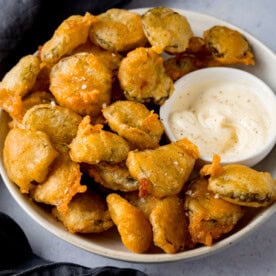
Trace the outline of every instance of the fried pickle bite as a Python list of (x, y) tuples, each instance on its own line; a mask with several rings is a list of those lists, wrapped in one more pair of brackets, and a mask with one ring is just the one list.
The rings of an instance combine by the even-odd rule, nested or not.
[(153, 102), (157, 104), (162, 104), (172, 93), (174, 88), (172, 79), (166, 74), (163, 63), (163, 58), (150, 48), (146, 48), (140, 47), (128, 53), (126, 57), (123, 59), (119, 68), (118, 76), (120, 83), (121, 87), (124, 91), (125, 95), (128, 100), (135, 100), (139, 102)]
[(192, 182), (186, 194), (185, 204), (185, 208), (188, 214), (189, 220), (189, 231), (193, 242), (211, 246), (213, 242), (225, 234), (231, 231), (244, 214), (244, 210), (239, 206), (226, 201), (218, 197), (213, 193), (208, 190), (208, 180), (203, 177)]
[(132, 205), (118, 194), (112, 193), (107, 196), (107, 202), (108, 208), (110, 215), (118, 230), (121, 237), (122, 241), (126, 248), (133, 252), (138, 253), (142, 253), (147, 251), (150, 247), (152, 243), (152, 231), (150, 222), (146, 218), (142, 212), (137, 208)]
[(189, 40), (192, 37), (193, 33), (189, 23), (185, 16), (182, 15), (169, 8), (165, 7), (156, 7), (148, 10), (142, 17), (142, 23), (145, 34), (150, 43), (153, 47), (154, 50), (158, 53), (165, 51), (169, 53), (174, 54), (180, 53), (185, 51), (188, 46)]
[(0, 108), (2, 108), (14, 119), (20, 121), (22, 118), (22, 97), (29, 93), (33, 86), (36, 80), (38, 74), (40, 70), (40, 62), (37, 56), (33, 55), (27, 55), (19, 60), (17, 64), (8, 72), (5, 75), (0, 83)]
[(164, 252), (169, 254), (176, 253), (182, 251), (185, 247), (188, 236), (188, 230), (187, 223), (184, 210), (183, 203), (177, 196), (170, 196), (159, 200), (156, 205), (153, 209), (150, 215), (149, 219), (152, 226), (153, 232), (153, 238), (154, 244), (164, 250)]
[(112, 190), (117, 191), (129, 192), (138, 190), (139, 186), (139, 182), (130, 175), (128, 170), (124, 162), (117, 164), (111, 164), (103, 162), (98, 164), (90, 166), (86, 170), (89, 176), (90, 176), (98, 183), (107, 188)]
[(149, 194), (142, 197), (141, 197), (137, 191), (133, 192), (124, 193), (123, 196), (129, 203), (133, 205), (139, 209), (143, 212), (147, 219), (149, 219), (151, 213), (156, 206), (157, 204), (160, 200), (160, 198), (155, 197)]
[(166, 196), (175, 195), (179, 193), (192, 172), (195, 162), (198, 157), (198, 150), (195, 145), (186, 139), (183, 139), (176, 142), (165, 145), (152, 150), (136, 151), (130, 151), (126, 163), (130, 173), (134, 178), (139, 180), (140, 183), (139, 190), (141, 196), (149, 194), (161, 198)]
[(81, 193), (74, 196), (74, 197), (70, 202), (68, 206), (68, 211), (65, 213), (60, 211), (58, 208), (54, 207), (52, 211), (53, 215), (60, 221), (65, 225), (69, 232), (74, 233), (100, 233), (105, 231), (109, 229), (114, 225), (109, 213), (105, 200), (98, 194), (88, 189), (85, 193)]
[(0, 108), (1, 108), (8, 113), (10, 117), (17, 121), (21, 121), (22, 119), (23, 106), (22, 101), (22, 97), (18, 95), (17, 96), (14, 92), (3, 87), (2, 86), (0, 82)]
[(94, 126), (90, 124), (90, 117), (86, 115), (81, 122), (78, 128), (77, 135), (69, 146), (71, 159), (76, 162), (81, 162), (89, 164), (97, 164), (103, 161), (108, 162), (114, 163), (118, 163), (124, 161), (127, 157), (129, 150), (129, 145), (123, 138), (116, 134), (108, 131), (102, 130), (103, 125), (96, 125)]
[[(19, 98), (12, 96), (10, 100), (13, 100), (12, 106), (17, 108), (11, 110), (9, 113), (13, 120), (9, 125), (9, 126), (13, 127), (17, 127), (22, 126), (22, 121), (24, 116), (29, 109), (36, 105), (54, 102), (54, 98), (52, 94), (44, 91), (38, 91), (36, 92), (32, 92), (23, 97), (24, 98), (20, 97)], [(6, 94), (7, 97), (10, 94)], [(0, 92), (1, 94), (1, 90), (0, 88)], [(16, 102), (17, 100), (18, 98), (18, 102)], [(16, 113), (12, 112), (15, 111)]]
[(211, 53), (207, 48), (204, 39), (200, 37), (194, 36), (189, 39), (189, 44), (185, 51), (181, 53), (169, 58), (164, 61), (164, 66), (167, 74), (175, 81), (181, 77), (189, 73), (202, 68), (215, 66), (219, 66), (221, 64), (214, 59)]
[[(260, 172), (246, 166), (238, 164), (231, 164), (220, 167), (217, 163), (206, 165), (200, 171), (201, 175), (209, 175), (208, 185), (208, 189), (222, 198), (227, 201), (238, 205), (252, 207), (264, 207), (269, 205), (276, 200), (276, 182), (268, 172)], [(213, 166), (216, 169), (212, 170)]]
[(164, 61), (164, 67), (167, 74), (174, 82), (183, 76), (200, 68), (197, 63), (197, 61), (194, 57), (181, 55), (176, 57), (168, 58), (168, 59)]
[(8, 90), (9, 90), (16, 95), (20, 96), (24, 96), (25, 95), (30, 91), (34, 84), (36, 80), (38, 74), (40, 70), (40, 61), (38, 57), (34, 55), (29, 55), (22, 57), (14, 67), (8, 72), (6, 74), (3, 78), (1, 84), (2, 87)]
[(254, 65), (255, 63), (254, 59), (254, 55), (247, 40), (237, 31), (229, 28), (225, 26), (214, 26), (204, 32), (204, 39), (206, 43), (207, 49), (211, 52), (214, 59), (222, 64), (237, 64)]
[(87, 115), (96, 116), (100, 114), (102, 107), (110, 102), (112, 79), (112, 72), (94, 55), (90, 53), (79, 53), (62, 59), (55, 65), (54, 65), (50, 75), (50, 90), (53, 94), (60, 105), (67, 107), (76, 112), (82, 115)]
[(74, 50), (72, 54), (84, 52), (93, 54), (94, 55), (108, 68), (112, 71), (114, 76), (116, 74), (123, 56), (117, 52), (106, 50), (94, 44), (89, 41), (85, 42), (87, 43), (81, 45)]
[(40, 57), (42, 61), (46, 63), (53, 64), (57, 62), (60, 58), (69, 53), (75, 48), (81, 44), (85, 43), (88, 38), (88, 33), (91, 25), (95, 20), (95, 16), (87, 13), (83, 16), (79, 15), (75, 15), (71, 16), (64, 20), (56, 30), (53, 35), (51, 39), (44, 44), (39, 51)]
[(31, 193), (31, 196), (35, 201), (50, 205), (56, 206), (59, 212), (68, 212), (68, 205), (72, 198), (78, 193), (84, 193), (87, 189), (86, 185), (81, 185), (81, 176), (80, 165), (72, 161), (69, 156), (68, 152), (64, 151), (55, 159), (49, 171), (49, 174), (45, 181), (38, 184)]
[(123, 137), (129, 142), (132, 147), (140, 149), (155, 148), (159, 146), (159, 142), (164, 131), (162, 124), (158, 118), (158, 115), (148, 109), (144, 104), (132, 101), (118, 101), (103, 109), (103, 115), (107, 120), (108, 124), (112, 130), (116, 132)]
[(9, 177), (20, 189), (21, 193), (29, 193), (29, 190), (33, 188), (35, 183), (41, 183), (46, 179), (50, 166), (58, 155), (58, 153), (52, 145), (48, 135), (41, 131), (13, 128), (8, 133), (4, 142), (3, 159), (5, 168)]
[(73, 111), (65, 107), (59, 106), (53, 103), (48, 104), (39, 104), (34, 106), (27, 111), (24, 116), (22, 121), (22, 125), (27, 129), (40, 130), (48, 134), (48, 135), (55, 146), (69, 144), (76, 135), (78, 127), (82, 119), (82, 117)]
[(186, 218), (185, 213), (184, 206), (182, 200), (177, 196), (170, 196), (163, 198), (157, 198), (151, 195), (147, 195), (143, 197), (140, 197), (137, 192), (133, 192), (129, 193), (125, 193), (124, 196), (130, 203), (142, 211), (146, 217), (150, 222), (152, 226), (153, 234), (153, 240), (155, 245), (160, 248), (165, 252), (170, 254), (182, 251), (187, 246), (191, 246), (188, 243), (189, 236), (188, 229), (188, 222)]
[(113, 8), (97, 16), (97, 20), (93, 23), (90, 29), (89, 36), (90, 40), (95, 44), (106, 50), (118, 52), (123, 52), (131, 50), (137, 47), (145, 46), (147, 40), (142, 27), (141, 15), (126, 10)]

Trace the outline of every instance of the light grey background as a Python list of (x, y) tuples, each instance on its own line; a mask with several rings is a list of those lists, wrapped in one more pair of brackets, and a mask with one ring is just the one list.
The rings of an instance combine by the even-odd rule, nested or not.
[[(249, 275), (253, 276), (257, 275), (268, 276), (276, 275), (276, 214), (267, 222), (261, 226), (247, 238), (227, 249), (214, 255), (206, 257), (193, 261), (185, 262), (181, 261), (161, 264), (145, 264), (129, 263), (121, 261), (117, 261), (96, 255), (85, 251), (63, 241), (50, 233), (32, 220), (19, 206), (18, 206), (1, 181), (0, 186), (0, 211), (7, 213), (19, 223), (25, 232), (35, 253), (46, 259), (57, 261), (73, 262), (90, 267), (107, 266), (127, 267), (139, 269), (150, 275), (160, 276), (167, 275), (183, 275), (187, 276), (192, 275), (203, 276), (214, 275)], [(211, 15), (230, 22), (252, 34), (274, 51), (276, 52), (276, 0), (270, 0), (176, 0), (172, 1), (166, 0), (134, 0), (125, 8), (135, 8), (157, 6), (161, 5), (165, 6), (190, 10)]]

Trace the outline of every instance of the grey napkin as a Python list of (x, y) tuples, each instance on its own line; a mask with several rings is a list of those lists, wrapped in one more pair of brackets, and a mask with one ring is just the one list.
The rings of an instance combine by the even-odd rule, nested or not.
[(50, 276), (48, 275), (56, 276), (60, 276), (64, 275), (68, 276), (72, 275), (87, 276), (146, 276), (146, 274), (138, 270), (127, 268), (122, 268), (107, 266), (103, 267), (91, 268), (72, 263), (56, 263), (45, 260), (37, 256), (33, 253), (28, 241), (28, 240), (23, 231), (15, 221), (5, 214), (0, 212), (0, 275), (6, 276), (10, 275), (17, 276)]

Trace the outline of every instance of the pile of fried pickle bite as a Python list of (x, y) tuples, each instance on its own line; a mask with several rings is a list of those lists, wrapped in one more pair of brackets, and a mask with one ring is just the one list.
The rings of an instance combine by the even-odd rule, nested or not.
[(249, 209), (268, 206), (276, 200), (276, 185), (270, 174), (237, 164), (220, 166), (220, 157), (215, 155), (212, 164), (204, 164), (200, 161), (197, 146), (185, 138), (173, 143), (167, 142), (158, 113), (159, 107), (173, 93), (175, 81), (185, 74), (204, 67), (240, 64), (253, 66), (255, 62), (253, 53), (247, 40), (237, 31), (224, 26), (214, 26), (204, 32), (202, 37), (194, 36), (191, 26), (184, 16), (166, 7), (158, 7), (147, 10), (143, 15), (121, 9), (111, 9), (97, 16), (89, 14), (71, 16), (62, 22), (48, 42), (42, 45), (35, 54), (23, 57), (4, 77), (0, 84), (0, 107), (10, 115), (9, 130), (4, 142), (3, 159), (8, 178), (19, 187), (20, 191), (42, 206), (51, 206), (51, 213), (72, 233), (101, 233), (115, 226), (127, 250), (137, 253), (152, 252), (153, 248), (158, 248), (166, 253), (175, 253), (191, 249), (203, 244), (209, 246), (232, 230)]

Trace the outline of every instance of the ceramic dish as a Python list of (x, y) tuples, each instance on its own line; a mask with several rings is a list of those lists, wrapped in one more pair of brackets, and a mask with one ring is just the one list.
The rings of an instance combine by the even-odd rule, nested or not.
[[(227, 91), (224, 95), (232, 95), (227, 103), (232, 102), (231, 107), (224, 103), (215, 105), (211, 99), (207, 104), (206, 102), (211, 97), (209, 93), (208, 99), (204, 98), (202, 102), (206, 108), (195, 116), (200, 118), (199, 126), (206, 126), (207, 132), (202, 131), (205, 140), (206, 138), (206, 133), (213, 129), (213, 133), (225, 121), (229, 121), (236, 130), (240, 143), (235, 152), (235, 147), (230, 148), (231, 150), (224, 152), (216, 152), (220, 155), (222, 164), (237, 163), (252, 167), (265, 158), (273, 148), (276, 142), (276, 96), (272, 90), (260, 79), (252, 74), (240, 69), (227, 67), (211, 67), (194, 71), (177, 80), (174, 85), (174, 91), (170, 98), (160, 107), (160, 118), (164, 126), (166, 134), (170, 141), (175, 142), (179, 137), (180, 130), (177, 126), (182, 125), (176, 122), (184, 113), (192, 115), (187, 111), (191, 109), (191, 105), (195, 106), (196, 100), (209, 89), (216, 92), (223, 90)], [(251, 110), (242, 104), (242, 100), (236, 100), (244, 95), (256, 100), (256, 104), (250, 102)], [(245, 127), (246, 123), (251, 126), (257, 119), (264, 118), (259, 124), (267, 127), (252, 131), (250, 127)], [(204, 161), (212, 163), (213, 154), (206, 154), (199, 157)], [(218, 151), (218, 144), (210, 146), (214, 137), (210, 136), (205, 149), (215, 148)], [(218, 117), (221, 116), (217, 124), (208, 125), (209, 120), (213, 117)], [(199, 148), (199, 152), (201, 152), (198, 142), (194, 142)], [(249, 119), (245, 119), (246, 115), (251, 114)], [(243, 132), (239, 129), (239, 125), (242, 125)], [(229, 155), (230, 151), (234, 151), (234, 154)], [(262, 132), (263, 136), (256, 134)], [(257, 107), (262, 108), (259, 112)], [(221, 134), (216, 133), (217, 137)], [(187, 122), (187, 119), (181, 123)], [(189, 125), (188, 129), (193, 126)], [(190, 139), (189, 134), (186, 136)], [(210, 113), (206, 113), (207, 109)], [(213, 115), (218, 113), (218, 116)], [(249, 113), (242, 113), (244, 111)]]
[[(5, 113), (0, 111), (0, 150), (1, 154), (0, 165), (1, 174), (4, 182), (7, 188), (13, 197), (29, 216), (46, 229), (60, 238), (76, 246), (96, 254), (115, 259), (133, 262), (158, 263), (181, 260), (189, 260), (216, 253), (245, 237), (259, 226), (271, 216), (276, 210), (276, 203), (268, 208), (249, 218), (245, 225), (241, 225), (239, 230), (226, 238), (217, 242), (211, 247), (201, 247), (188, 251), (175, 254), (156, 253), (144, 254), (134, 254), (127, 250), (122, 244), (117, 232), (114, 230), (98, 235), (81, 235), (71, 234), (46, 211), (33, 202), (26, 196), (21, 194), (16, 186), (10, 182), (3, 167), (2, 152), (4, 139), (7, 132), (7, 121), (8, 117)], [(201, 36), (203, 31), (214, 25), (224, 25), (238, 30), (246, 36), (253, 48), (257, 59), (256, 66), (245, 68), (263, 80), (276, 92), (276, 79), (274, 75), (276, 70), (276, 57), (274, 53), (251, 35), (236, 27), (228, 23), (210, 16), (189, 11), (175, 9), (176, 11), (186, 16), (190, 23), (195, 35)], [(274, 148), (267, 158), (257, 165), (257, 169), (265, 170), (271, 172), (274, 178), (276, 178), (276, 168), (275, 164), (276, 156), (276, 148)], [(136, 9), (135, 12), (144, 13), (147, 9)]]

